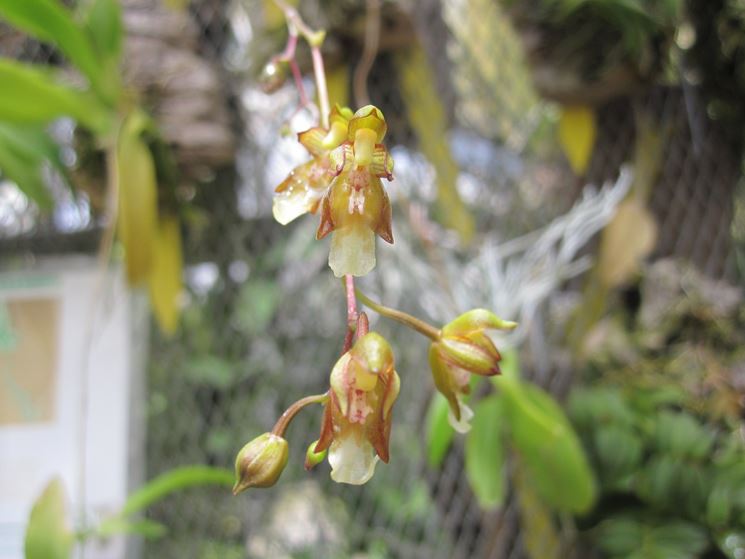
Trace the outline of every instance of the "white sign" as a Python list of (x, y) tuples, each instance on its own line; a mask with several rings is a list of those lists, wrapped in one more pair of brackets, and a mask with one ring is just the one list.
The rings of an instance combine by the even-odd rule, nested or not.
[[(67, 493), (71, 523), (78, 524), (83, 509), (91, 520), (113, 513), (122, 505), (141, 468), (141, 438), (133, 403), (142, 403), (140, 360), (133, 359), (135, 346), (141, 349), (146, 333), (145, 320), (135, 321), (131, 296), (125, 286), (121, 271), (102, 273), (93, 258), (66, 258), (46, 261), (29, 271), (0, 273), (0, 559), (22, 559), (25, 526), (33, 503), (53, 477), (60, 477)], [(89, 545), (84, 556), (89, 559), (124, 557), (124, 541), (115, 541), (104, 547)]]

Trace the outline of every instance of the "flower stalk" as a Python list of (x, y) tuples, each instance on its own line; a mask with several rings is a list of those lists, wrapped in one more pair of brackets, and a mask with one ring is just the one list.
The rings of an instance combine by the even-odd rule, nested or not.
[[(328, 92), (324, 64), (321, 49), (325, 36), (325, 31), (313, 29), (304, 22), (298, 11), (283, 0), (274, 0), (274, 2), (284, 14), (290, 37), (300, 35), (310, 44), (314, 73), (319, 101), (321, 117), (321, 123), (324, 128), (329, 128), (329, 108)], [(293, 47), (291, 67), (294, 62), (294, 49)]]
[(313, 395), (305, 397), (297, 401), (287, 408), (279, 418), (272, 429), (271, 433), (278, 436), (283, 437), (287, 428), (298, 412), (309, 405), (316, 403), (325, 405), (329, 397), (328, 392), (323, 394)]
[(434, 341), (440, 340), (441, 331), (433, 326), (418, 318), (401, 311), (387, 307), (374, 301), (368, 297), (358, 289), (356, 289), (356, 295), (359, 301), (379, 314), (403, 324)]

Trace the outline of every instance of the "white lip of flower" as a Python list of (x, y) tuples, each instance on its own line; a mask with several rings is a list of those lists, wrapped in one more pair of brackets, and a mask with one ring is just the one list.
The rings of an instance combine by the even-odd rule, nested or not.
[(346, 274), (357, 276), (364, 276), (374, 268), (376, 263), (375, 248), (375, 233), (363, 223), (353, 223), (342, 229), (334, 231), (332, 235), (329, 259), (329, 264), (336, 277), (342, 277)]
[(329, 447), (328, 461), (331, 467), (331, 477), (335, 482), (356, 485), (361, 485), (370, 480), (374, 473), (375, 467), (379, 459), (370, 443), (365, 438), (358, 441), (356, 437), (352, 435), (334, 440)]
[(448, 413), (448, 421), (455, 431), (464, 434), (471, 430), (470, 420), (473, 418), (474, 414), (470, 407), (463, 402), (461, 397), (459, 394), (457, 398), (460, 411), (460, 420), (456, 419), (451, 409)]

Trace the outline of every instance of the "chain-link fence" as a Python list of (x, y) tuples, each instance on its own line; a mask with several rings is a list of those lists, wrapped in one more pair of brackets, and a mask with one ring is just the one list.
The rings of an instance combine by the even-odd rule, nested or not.
[[(304, 155), (281, 130), (298, 101), (291, 84), (269, 97), (256, 84), (257, 69), (284, 46), (285, 30), (269, 2), (198, 0), (176, 18), (186, 35), (169, 28), (172, 16), (157, 1), (125, 1), (127, 28), (146, 42), (127, 66), (153, 106), (181, 160), (190, 162), (186, 191), (198, 218), (187, 227), (185, 248), (187, 297), (179, 333), (169, 340), (154, 332), (149, 351), (147, 402), (147, 477), (187, 463), (230, 467), (238, 447), (271, 425), (284, 408), (303, 394), (322, 392), (340, 349), (345, 322), (343, 292), (326, 267), (327, 246), (313, 241), (316, 222), (310, 217), (283, 228), (271, 219), (271, 190)], [(582, 187), (555, 149), (545, 149), (556, 109), (537, 100), (517, 35), (495, 1), (384, 3), (381, 48), (368, 80), (371, 101), (382, 108), (390, 125), (389, 144), (397, 164), (397, 179), (389, 188), (394, 202), (396, 246), (379, 249), (378, 270), (361, 285), (387, 303), (440, 322), (443, 316), (434, 300), (448, 300), (453, 311), (463, 310), (451, 284), (470, 262), (497, 258), (482, 247), (533, 231), (569, 210)], [(169, 536), (146, 544), (145, 557), (352, 557), (523, 557), (517, 505), (513, 498), (500, 511), (481, 511), (464, 475), (462, 444), (456, 443), (437, 470), (428, 466), (423, 431), (432, 389), (423, 341), (373, 316), (373, 325), (394, 342), (402, 385), (391, 442), (391, 465), (380, 465), (373, 480), (362, 488), (332, 484), (324, 467), (305, 474), (300, 464), (307, 445), (318, 437), (320, 413), (305, 412), (290, 428), (291, 461), (277, 488), (236, 498), (213, 489), (193, 490), (170, 498), (148, 513), (169, 527)], [(741, 172), (741, 154), (707, 117), (696, 90), (656, 86), (599, 106), (598, 135), (587, 178), (594, 185), (617, 178), (622, 164), (632, 159), (639, 114), (648, 114), (667, 139), (650, 203), (660, 231), (655, 254), (688, 257), (707, 273), (718, 278), (734, 277), (729, 233), (734, 189)], [(7, 182), (0, 187), (0, 253), (14, 256), (16, 265), (43, 252), (95, 251), (104, 219), (84, 196), (70, 197), (59, 187), (60, 200), (52, 216), (43, 216)], [(318, 2), (302, 6), (309, 21), (329, 27), (327, 66), (346, 92), (361, 51), (365, 2)], [(190, 69), (201, 68), (210, 84), (202, 88), (212, 99), (195, 120), (184, 125), (168, 103), (191, 102), (148, 65), (158, 44), (164, 49), (183, 50)], [(527, 375), (562, 396), (572, 379), (568, 370), (552, 363), (550, 335), (539, 300), (531, 312)], [(443, 177), (454, 169), (453, 182), (480, 234), (470, 248), (460, 248), (456, 238), (427, 217), (442, 196)], [(33, 61), (56, 62), (55, 51), (1, 27), (1, 54)], [(72, 124), (61, 124), (60, 140), (72, 151)], [(303, 113), (290, 122), (295, 129), (311, 122)], [(235, 165), (224, 156), (237, 146)]]

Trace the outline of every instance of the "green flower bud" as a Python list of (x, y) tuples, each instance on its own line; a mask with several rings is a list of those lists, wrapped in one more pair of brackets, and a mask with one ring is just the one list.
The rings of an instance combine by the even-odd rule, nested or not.
[(315, 452), (315, 448), (319, 441), (317, 440), (310, 444), (306, 452), (306, 457), (304, 465), (305, 469), (309, 471), (311, 469), (321, 462), (326, 458), (327, 452), (327, 448), (319, 452)]
[(277, 481), (288, 461), (288, 444), (285, 439), (272, 433), (264, 433), (246, 444), (238, 453), (235, 464), (236, 482), (233, 488), (233, 494), (235, 495), (251, 487), (259, 487), (264, 488), (273, 486)]
[(474, 374), (484, 376), (492, 376), (500, 373), (499, 363), (501, 356), (491, 339), (484, 333), (484, 329), (512, 330), (518, 325), (514, 322), (502, 320), (491, 312), (483, 309), (474, 309), (463, 314), (442, 328), (440, 338), (430, 345), (429, 359), (436, 387), (448, 400), (451, 410), (451, 423), (459, 432), (464, 432), (468, 429), (467, 418), (473, 414), (463, 403), (463, 397), (469, 392), (469, 375)]

